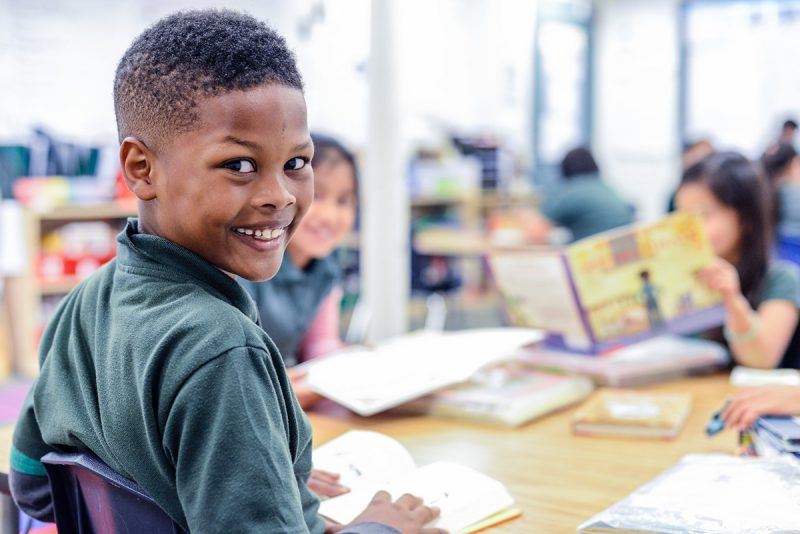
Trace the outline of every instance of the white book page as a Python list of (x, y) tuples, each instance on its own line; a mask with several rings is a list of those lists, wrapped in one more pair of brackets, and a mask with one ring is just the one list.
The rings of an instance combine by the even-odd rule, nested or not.
[(306, 364), (308, 387), (364, 416), (374, 414), (449, 385), (465, 381), (483, 367), (509, 357), (521, 346), (541, 340), (543, 335), (539, 330), (499, 328), (440, 333), (422, 332), (396, 338), (373, 348), (352, 348)]
[(354, 491), (360, 488), (371, 488), (375, 486), (387, 487), (390, 483), (415, 469), (415, 463), (409, 452), (397, 441), (385, 435), (369, 431), (350, 431), (321, 446), (313, 451), (313, 467), (340, 475), (339, 483)]
[(535, 327), (563, 335), (572, 346), (589, 348), (590, 342), (566, 270), (561, 253), (546, 253), (542, 251), (528, 254), (516, 252), (494, 253), (489, 258), (492, 273), (497, 285), (504, 297), (512, 319), (521, 326)]
[(322, 502), (319, 514), (344, 524), (349, 524), (368, 505), (376, 491), (383, 489), (388, 491), (395, 500), (406, 492), (422, 498), (427, 506), (435, 506), (441, 509), (440, 517), (430, 525), (456, 532), (476, 522), (507, 508), (513, 504), (513, 498), (499, 482), (470, 468), (450, 462), (437, 462), (425, 466), (405, 475), (387, 487), (374, 487), (366, 488)]

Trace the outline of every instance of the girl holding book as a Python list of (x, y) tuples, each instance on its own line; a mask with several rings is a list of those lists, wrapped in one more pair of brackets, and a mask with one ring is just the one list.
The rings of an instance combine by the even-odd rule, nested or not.
[(726, 311), (726, 319), (722, 332), (708, 332), (708, 337), (725, 338), (735, 362), (754, 368), (800, 367), (800, 333), (798, 329), (800, 302), (800, 271), (792, 264), (770, 260), (771, 244), (769, 194), (752, 164), (741, 155), (733, 152), (722, 152), (709, 155), (685, 171), (676, 196), (676, 205), (679, 210), (698, 213), (703, 217), (717, 260), (698, 275), (708, 288), (721, 293)]

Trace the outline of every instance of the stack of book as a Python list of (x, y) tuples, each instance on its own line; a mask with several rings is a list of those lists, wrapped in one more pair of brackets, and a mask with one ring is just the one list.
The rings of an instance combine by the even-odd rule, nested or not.
[(767, 457), (785, 456), (800, 461), (800, 417), (783, 417), (771, 416), (758, 418), (749, 432), (754, 449), (758, 456)]

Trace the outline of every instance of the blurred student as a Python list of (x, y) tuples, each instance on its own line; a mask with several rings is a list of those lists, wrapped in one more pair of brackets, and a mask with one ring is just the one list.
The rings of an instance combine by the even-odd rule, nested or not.
[(770, 146), (762, 156), (761, 161), (765, 174), (774, 193), (773, 216), (778, 236), (800, 237), (800, 156), (791, 144), (781, 143)]
[(567, 153), (561, 163), (561, 168), (563, 179), (559, 187), (546, 198), (539, 214), (530, 215), (524, 223), (526, 232), (530, 240), (536, 242), (551, 242), (557, 227), (564, 228), (570, 232), (572, 240), (578, 240), (608, 230), (632, 223), (633, 209), (621, 199), (614, 190), (601, 180), (599, 169), (590, 151), (585, 148), (576, 148)]
[(334, 138), (312, 133), (315, 150), (311, 164), (314, 171), (314, 200), (287, 249), (286, 255), (276, 276), (270, 280), (262, 282), (240, 281), (258, 305), (262, 326), (276, 344), (287, 368), (295, 393), (303, 408), (308, 408), (320, 398), (303, 383), (304, 373), (291, 369), (295, 365), (341, 348), (343, 344), (339, 336), (340, 304), (342, 298), (341, 273), (335, 249), (341, 245), (353, 229), (357, 210), (357, 169), (354, 155)]
[(797, 267), (787, 262), (770, 261), (769, 254), (771, 246), (769, 218), (769, 198), (763, 183), (752, 164), (742, 156), (733, 152), (724, 152), (710, 155), (685, 172), (675, 199), (678, 210), (699, 213), (704, 219), (717, 260), (698, 275), (707, 287), (722, 294), (726, 315), (723, 335), (736, 362), (750, 367), (761, 368), (788, 367), (800, 367), (800, 337), (798, 333), (798, 309), (800, 305), (800, 273)]
[(777, 142), (794, 145), (795, 141), (796, 134), (798, 127), (798, 123), (793, 119), (787, 119), (782, 125), (781, 132)]
[(714, 152), (714, 147), (710, 140), (706, 138), (702, 138), (691, 141), (684, 144), (682, 155), (682, 171), (686, 170)]
[[(681, 170), (683, 172), (709, 155), (714, 152), (714, 147), (710, 140), (706, 138), (702, 138), (684, 143), (682, 154), (682, 165)], [(673, 191), (669, 198), (666, 212), (671, 213), (676, 210), (675, 201), (676, 191)]]
[(762, 416), (800, 416), (800, 387), (795, 386), (772, 385), (763, 387), (743, 389), (736, 394), (723, 412), (722, 417), (725, 421), (726, 428), (734, 428), (745, 430), (753, 425), (756, 419)]

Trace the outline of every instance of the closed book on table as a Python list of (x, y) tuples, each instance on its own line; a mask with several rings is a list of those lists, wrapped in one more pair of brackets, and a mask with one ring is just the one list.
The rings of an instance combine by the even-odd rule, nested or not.
[(691, 397), (687, 394), (646, 394), (621, 390), (599, 391), (574, 414), (571, 427), (576, 434), (622, 436), (671, 439), (679, 433), (691, 409)]

